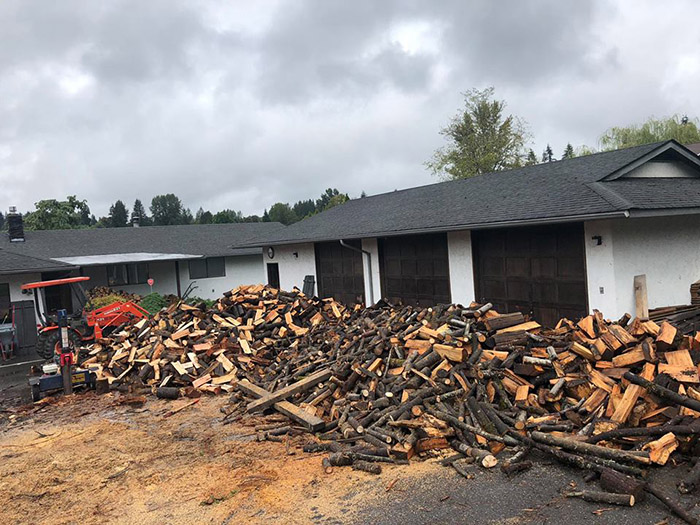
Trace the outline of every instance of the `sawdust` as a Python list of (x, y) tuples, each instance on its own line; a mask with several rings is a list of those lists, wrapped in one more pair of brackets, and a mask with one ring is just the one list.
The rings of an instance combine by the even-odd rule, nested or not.
[(388, 500), (402, 490), (402, 481), (440, 469), (433, 463), (414, 463), (409, 467), (388, 466), (379, 477), (341, 467), (328, 476), (321, 469), (321, 455), (303, 454), (301, 447), (308, 437), (293, 438), (288, 450), (284, 443), (255, 442), (253, 426), (219, 424), (220, 409), (226, 401), (221, 398), (207, 398), (169, 418), (162, 416), (186, 401), (149, 400), (143, 408), (136, 409), (120, 405), (116, 394), (98, 396), (87, 394), (47, 406), (44, 410), (33, 412), (4, 428), (0, 436), (0, 508), (4, 523), (70, 524), (92, 518), (103, 522), (146, 525), (153, 523), (234, 523), (242, 519), (249, 523), (306, 523), (317, 521), (328, 523), (348, 523), (362, 521), (358, 516), (363, 506)]

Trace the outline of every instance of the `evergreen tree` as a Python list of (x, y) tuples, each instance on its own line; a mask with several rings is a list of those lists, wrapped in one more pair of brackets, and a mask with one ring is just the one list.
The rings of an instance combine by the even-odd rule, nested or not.
[(125, 205), (122, 200), (118, 200), (110, 207), (109, 214), (109, 219), (110, 227), (126, 227), (128, 223), (129, 216), (128, 211)]
[(147, 226), (151, 225), (151, 220), (148, 216), (144, 207), (140, 199), (136, 199), (133, 206), (131, 214), (131, 222), (133, 223), (134, 217), (139, 217), (139, 222), (140, 226)]
[(555, 160), (553, 156), (553, 151), (550, 145), (548, 143), (542, 155), (542, 162), (551, 162)]
[(213, 221), (213, 214), (208, 211), (204, 211), (202, 207), (200, 207), (197, 212), (195, 218), (195, 224), (211, 224)]
[(564, 152), (562, 156), (562, 160), (574, 158), (576, 155), (573, 147), (571, 143), (567, 143)]
[(538, 164), (538, 160), (536, 155), (533, 149), (529, 149), (525, 162), (525, 166), (529, 166)]

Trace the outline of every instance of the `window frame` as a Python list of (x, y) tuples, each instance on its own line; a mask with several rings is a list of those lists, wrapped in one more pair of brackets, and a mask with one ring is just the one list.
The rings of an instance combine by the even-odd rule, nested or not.
[[(106, 265), (106, 278), (108, 286), (127, 286), (147, 284), (148, 280), (150, 277), (150, 265), (146, 262), (138, 262), (136, 263), (121, 263)], [(111, 268), (116, 268), (123, 279), (113, 281), (111, 277)], [(141, 273), (140, 270), (145, 271), (145, 273)]]
[[(188, 260), (188, 276), (191, 281), (201, 279), (217, 278), (226, 277), (226, 259), (223, 255), (219, 257), (211, 257)], [(203, 274), (201, 271), (193, 274), (193, 263), (199, 263), (203, 264), (203, 268), (199, 268), (198, 270), (204, 270)], [(221, 266), (215, 274), (212, 262), (221, 260)]]

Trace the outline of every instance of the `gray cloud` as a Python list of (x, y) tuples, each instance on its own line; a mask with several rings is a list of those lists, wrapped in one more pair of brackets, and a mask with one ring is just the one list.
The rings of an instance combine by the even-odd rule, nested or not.
[(559, 152), (567, 142), (593, 145), (607, 127), (675, 113), (699, 114), (696, 86), (700, 84), (700, 60), (695, 56), (700, 37), (695, 31), (678, 31), (679, 23), (700, 15), (700, 7), (690, 0), (667, 6), (639, 2), (517, 1), (511, 0), (466, 2), (282, 0), (276, 3), (109, 0), (105, 2), (6, 0), (0, 3), (0, 177), (4, 187), (1, 210), (14, 203), (27, 210), (36, 200), (74, 194), (88, 200), (95, 214), (104, 214), (115, 199), (149, 201), (155, 193), (176, 192), (190, 208), (237, 209), (257, 214), (274, 202), (314, 197), (330, 186), (358, 195), (435, 182), (422, 164), (441, 143), (438, 131), (462, 105), (461, 91), (494, 84), (497, 96), (508, 100), (508, 110), (529, 122), (537, 152), (549, 141)]

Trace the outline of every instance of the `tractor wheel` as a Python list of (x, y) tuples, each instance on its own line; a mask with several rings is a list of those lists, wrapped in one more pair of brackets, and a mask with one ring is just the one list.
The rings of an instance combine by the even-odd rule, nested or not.
[[(60, 353), (61, 343), (60, 329), (56, 329), (40, 334), (37, 340), (36, 347), (37, 352), (43, 359), (52, 360), (56, 355)], [(81, 340), (75, 332), (69, 331), (68, 335), (69, 343), (73, 349), (78, 349), (81, 345)]]

